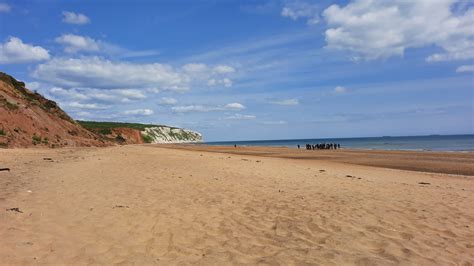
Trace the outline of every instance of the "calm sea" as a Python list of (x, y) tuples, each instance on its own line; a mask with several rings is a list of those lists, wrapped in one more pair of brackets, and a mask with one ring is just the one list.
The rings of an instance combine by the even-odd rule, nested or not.
[(348, 138), (316, 139), (300, 139), (276, 140), (235, 141), (215, 142), (206, 142), (207, 145), (223, 145), (256, 146), (280, 146), (296, 148), (299, 143), (303, 148), (305, 144), (330, 143), (337, 143), (341, 145), (341, 148), (362, 149), (393, 150), (410, 150), (443, 151), (474, 151), (474, 135), (441, 135), (419, 136), (387, 137)]

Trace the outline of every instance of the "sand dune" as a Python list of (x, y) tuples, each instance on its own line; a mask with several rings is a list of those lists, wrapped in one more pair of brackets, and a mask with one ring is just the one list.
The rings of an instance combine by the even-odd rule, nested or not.
[(119, 147), (46, 150), (0, 150), (0, 167), (10, 167), (11, 172), (0, 171), (0, 264), (61, 263), (102, 263), (173, 264), (188, 263), (211, 264), (341, 264), (345, 265), (452, 264), (470, 265), (474, 260), (474, 210), (471, 205), (474, 200), (474, 181), (472, 177), (381, 168), (322, 160), (302, 160), (165, 148), (153, 146), (125, 146)]

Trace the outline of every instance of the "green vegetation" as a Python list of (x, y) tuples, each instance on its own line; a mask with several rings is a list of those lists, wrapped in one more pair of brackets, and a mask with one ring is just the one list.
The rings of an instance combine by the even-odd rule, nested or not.
[(9, 102), (4, 96), (0, 95), (0, 105), (2, 105), (8, 110), (16, 110), (20, 107), (17, 104)]
[(40, 136), (34, 135), (32, 137), (32, 144), (36, 145), (41, 143), (41, 139), (42, 140)]
[(0, 129), (0, 136), (4, 136), (6, 134), (4, 130), (5, 129)]
[(42, 142), (42, 143), (47, 145), (48, 143), (49, 145), (49, 141), (47, 137), (45, 137)]
[(171, 131), (169, 133), (170, 136), (175, 138), (179, 140), (185, 140), (192, 139), (195, 137), (192, 134), (183, 130), (178, 133)]
[(61, 112), (59, 115), (60, 118), (64, 120), (68, 121), (72, 123), (76, 122), (75, 121), (65, 113)]
[(115, 140), (119, 143), (124, 143), (126, 140), (123, 136), (119, 134), (119, 135), (116, 136)]
[(112, 132), (110, 128), (104, 128), (100, 130), (99, 129), (99, 133), (105, 135), (113, 134), (112, 133)]
[(145, 143), (152, 143), (153, 141), (153, 137), (150, 136), (145, 134), (142, 134), (142, 138)]
[(56, 102), (49, 100), (47, 100), (42, 106), (48, 110), (54, 109), (58, 109), (58, 107), (56, 103)]
[(5, 105), (7, 109), (12, 110), (16, 110), (20, 107), (16, 104), (14, 103), (11, 103), (7, 101)]
[(25, 83), (17, 80), (11, 76), (5, 73), (1, 72), (0, 73), (0, 80), (4, 81), (11, 84), (16, 88), (14, 89), (20, 90), (20, 89), (25, 87)]
[(86, 121), (82, 121), (78, 120), (77, 122), (82, 126), (87, 129), (103, 129), (124, 128), (130, 128), (140, 130), (144, 130), (145, 128), (162, 126), (163, 125), (145, 124), (136, 123), (114, 122), (108, 122)]
[(0, 142), (0, 148), (7, 148), (8, 146), (8, 144), (3, 142)]

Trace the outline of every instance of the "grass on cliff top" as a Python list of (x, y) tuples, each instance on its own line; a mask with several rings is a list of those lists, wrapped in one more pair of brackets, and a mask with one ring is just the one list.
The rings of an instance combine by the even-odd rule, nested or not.
[(163, 126), (165, 125), (146, 124), (136, 123), (114, 122), (109, 122), (87, 121), (83, 121), (77, 120), (77, 122), (85, 128), (88, 129), (102, 129), (123, 128), (129, 128), (136, 129), (142, 131), (146, 128)]

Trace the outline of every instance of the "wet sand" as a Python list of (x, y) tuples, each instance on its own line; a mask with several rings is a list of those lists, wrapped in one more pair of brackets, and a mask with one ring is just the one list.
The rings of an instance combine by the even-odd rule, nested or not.
[(339, 162), (353, 164), (407, 170), (438, 173), (443, 173), (474, 176), (474, 152), (457, 152), (405, 151), (365, 150), (344, 149), (336, 150), (310, 150), (281, 147), (241, 147), (198, 145), (184, 145), (160, 145), (160, 147), (178, 149), (226, 153), (280, 158), (313, 160)]
[[(448, 264), (469, 265), (474, 261), (474, 180), (472, 176), (454, 175), (460, 173), (471, 173), (472, 154), (328, 151), (309, 153), (305, 151), (286, 151), (278, 149), (254, 148), (227, 151), (222, 147), (133, 145), (117, 147), (45, 150), (37, 149), (0, 150), (0, 168), (9, 167), (11, 171), (0, 171), (0, 264), (62, 263), (211, 264), (262, 264), (283, 265), (296, 264), (351, 265)], [(430, 170), (426, 172), (400, 169)]]

